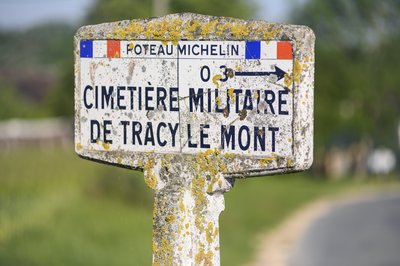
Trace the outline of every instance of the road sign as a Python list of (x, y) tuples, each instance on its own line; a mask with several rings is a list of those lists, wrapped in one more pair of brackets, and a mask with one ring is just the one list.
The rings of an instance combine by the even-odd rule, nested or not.
[[(313, 99), (313, 58), (309, 48), (312, 36), (306, 28), (296, 29), (309, 39), (299, 36), (283, 36), (284, 28), (272, 30), (273, 36), (261, 31), (255, 34), (243, 28), (247, 36), (239, 38), (221, 31), (221, 36), (214, 36), (210, 29), (217, 30), (220, 24), (209, 21), (203, 23), (186, 21), (180, 28), (181, 36), (176, 36), (174, 40), (151, 31), (150, 23), (126, 22), (107, 27), (90, 28), (91, 34), (87, 34), (88, 28), (81, 29), (76, 36), (76, 151), (84, 157), (130, 167), (140, 167), (140, 160), (131, 160), (150, 153), (189, 156), (215, 149), (226, 156), (227, 172), (233, 175), (259, 175), (273, 172), (296, 171), (307, 169), (312, 161)], [(242, 24), (228, 22), (224, 27), (233, 31)], [(188, 35), (195, 35), (196, 31), (204, 32), (208, 29), (211, 33), (187, 39)], [(144, 32), (127, 36), (129, 30), (141, 28)], [(245, 27), (254, 27), (255, 23), (246, 22)], [(175, 27), (174, 22), (169, 21), (169, 27)]]
[(205, 16), (187, 13), (149, 19), (126, 21), (82, 27), (75, 36), (75, 149), (81, 157), (121, 166), (143, 170), (146, 183), (155, 193), (153, 236), (153, 265), (219, 265), (219, 214), (224, 208), (223, 194), (232, 187), (234, 178), (306, 170), (312, 164), (313, 117), (314, 33), (307, 27)]

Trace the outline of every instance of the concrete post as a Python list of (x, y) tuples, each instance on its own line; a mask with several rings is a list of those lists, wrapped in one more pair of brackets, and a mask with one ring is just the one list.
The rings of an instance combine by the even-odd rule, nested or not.
[(155, 198), (153, 214), (153, 265), (220, 265), (219, 224), (219, 215), (224, 209), (224, 198), (223, 193), (231, 189), (231, 184), (220, 174), (213, 176), (206, 172), (200, 173), (189, 164), (185, 163), (172, 165), (168, 169), (155, 166), (154, 170), (145, 171), (145, 180), (149, 187), (153, 188), (155, 192)]

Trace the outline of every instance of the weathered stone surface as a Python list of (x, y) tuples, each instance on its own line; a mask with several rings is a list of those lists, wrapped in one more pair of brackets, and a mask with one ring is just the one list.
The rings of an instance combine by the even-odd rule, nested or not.
[[(185, 13), (155, 18), (117, 22), (81, 27), (75, 36), (75, 150), (81, 157), (144, 171), (145, 181), (155, 192), (153, 251), (153, 265), (219, 265), (219, 240), (218, 217), (224, 206), (223, 193), (229, 191), (235, 178), (299, 171), (307, 169), (312, 163), (313, 125), (314, 34), (308, 27), (200, 15)], [(126, 110), (126, 106), (99, 110), (93, 106), (100, 105), (95, 99), (96, 86), (129, 86), (140, 80), (142, 87), (150, 86), (157, 91), (159, 86), (166, 88), (179, 87), (176, 101), (172, 100), (172, 91), (169, 97), (169, 107), (158, 102), (154, 109), (149, 108)], [(179, 54), (179, 45), (193, 45), (197, 42), (215, 47), (234, 47), (230, 54), (217, 48), (215, 56), (211, 50), (202, 58), (184, 60)], [(151, 47), (148, 57), (134, 56), (135, 43), (171, 45), (176, 53), (164, 58), (151, 54)], [(148, 125), (139, 129), (146, 132), (141, 142), (150, 142), (150, 147), (143, 145), (127, 145), (128, 124), (137, 144), (139, 128), (134, 127), (134, 121), (164, 123), (152, 140)], [(236, 140), (241, 149), (235, 151), (232, 139), (223, 146), (219, 141), (220, 135), (224, 133), (220, 123), (227, 127), (233, 126), (254, 128), (250, 135), (243, 128), (241, 137)], [(214, 96), (201, 112), (195, 111), (201, 108), (199, 90), (196, 95), (198, 103), (192, 98), (192, 111), (188, 100), (192, 96), (187, 92), (192, 85), (201, 88), (200, 78)], [(192, 150), (189, 145), (193, 140), (187, 125), (201, 126), (194, 133), (204, 137), (203, 148), (200, 140)], [(284, 53), (280, 54), (279, 50), (270, 58), (269, 52), (282, 44)], [(261, 144), (255, 141), (271, 137), (263, 150)], [(174, 122), (184, 124), (174, 136)], [(123, 100), (116, 91), (107, 97)], [(171, 109), (175, 102), (179, 107), (179, 112)], [(89, 133), (91, 125), (97, 127)], [(244, 91), (235, 92), (235, 87)], [(196, 54), (200, 50), (191, 50)], [(153, 139), (161, 136), (165, 139)], [(219, 106), (225, 100), (225, 105)], [(221, 112), (215, 111), (221, 107)]]
[[(286, 73), (283, 80), (284, 87), (290, 91), (292, 125), (291, 132), (292, 138), (281, 138), (277, 134), (276, 139), (277, 146), (291, 147), (290, 153), (282, 154), (271, 152), (258, 155), (253, 153), (239, 154), (224, 151), (221, 147), (211, 147), (211, 150), (219, 149), (218, 158), (221, 162), (223, 174), (240, 177), (306, 170), (311, 165), (313, 154), (313, 85), (314, 63), (314, 34), (308, 27), (280, 24), (273, 24), (262, 21), (248, 21), (229, 18), (213, 17), (186, 13), (184, 14), (175, 14), (157, 18), (126, 21), (89, 26), (85, 26), (79, 29), (75, 36), (75, 64), (76, 86), (75, 94), (76, 102), (75, 106), (76, 120), (75, 128), (76, 152), (83, 157), (131, 168), (144, 169), (148, 160), (154, 157), (156, 161), (165, 160), (176, 162), (184, 160), (193, 160), (194, 155), (177, 152), (167, 155), (163, 153), (162, 149), (151, 149), (146, 152), (129, 152), (120, 147), (116, 147), (99, 139), (97, 149), (82, 140), (82, 132), (89, 129), (81, 127), (81, 121), (89, 118), (83, 113), (82, 92), (85, 84), (81, 84), (81, 62), (79, 54), (80, 50), (79, 44), (80, 40), (108, 40), (106, 39), (133, 41), (148, 40), (156, 40), (174, 45), (183, 40), (240, 41), (259, 40), (266, 43), (276, 41), (290, 41), (293, 48), (293, 64), (290, 73)], [(107, 114), (113, 119), (118, 117), (118, 110)], [(264, 118), (268, 120), (275, 119), (279, 122), (279, 117), (273, 117), (271, 115)], [(181, 121), (187, 114), (180, 112)], [(94, 80), (99, 77), (90, 72)], [(214, 114), (217, 118), (221, 117), (221, 114)], [(167, 78), (172, 75), (162, 74)], [(180, 103), (185, 99), (179, 98)], [(201, 152), (207, 152), (204, 148)]]

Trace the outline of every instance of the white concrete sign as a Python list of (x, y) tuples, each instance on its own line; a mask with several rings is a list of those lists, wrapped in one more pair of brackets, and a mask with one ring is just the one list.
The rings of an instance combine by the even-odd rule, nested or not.
[(191, 154), (215, 148), (225, 152), (250, 156), (267, 156), (275, 153), (286, 157), (292, 155), (293, 122), (293, 100), (292, 87), (285, 87), (284, 75), (293, 71), (292, 43), (288, 41), (179, 41), (176, 45), (159, 41), (80, 40), (80, 109), (82, 134), (80, 140), (81, 145), (94, 150), (114, 150), (132, 152), (178, 153)]
[(211, 17), (194, 14), (176, 14), (158, 18), (118, 22), (82, 27), (75, 36), (75, 147), (78, 154), (86, 158), (131, 168), (144, 169), (143, 163), (152, 154), (156, 161), (192, 160), (203, 153), (216, 155), (223, 166), (221, 171), (232, 176), (251, 176), (304, 170), (310, 167), (313, 158), (313, 113), (314, 35), (308, 27), (263, 22)]
[(232, 188), (235, 178), (301, 171), (310, 167), (313, 157), (313, 120), (314, 34), (308, 27), (185, 13), (152, 18), (84, 26), (75, 34), (75, 150), (81, 157), (144, 171), (145, 183), (154, 190), (153, 231), (153, 265), (220, 265), (219, 214), (224, 208), (223, 194)]

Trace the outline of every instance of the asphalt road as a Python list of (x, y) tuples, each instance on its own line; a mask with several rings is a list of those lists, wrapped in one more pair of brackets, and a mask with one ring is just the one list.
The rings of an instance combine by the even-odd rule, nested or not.
[(294, 247), (293, 251), (289, 257), (288, 266), (400, 266), (400, 195), (383, 195), (354, 203), (346, 204), (342, 204), (333, 208), (330, 212), (315, 221), (310, 228)]

